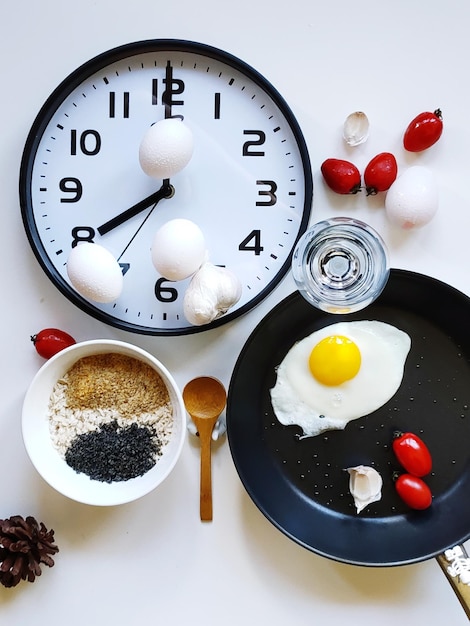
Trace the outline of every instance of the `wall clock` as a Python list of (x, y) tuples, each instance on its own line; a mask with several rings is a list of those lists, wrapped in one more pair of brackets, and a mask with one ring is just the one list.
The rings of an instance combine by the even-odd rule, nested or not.
[[(38, 113), (26, 141), (20, 172), (20, 200), (23, 220), (29, 242), (44, 271), (63, 294), (85, 312), (106, 323), (128, 331), (151, 335), (184, 334), (218, 326), (248, 311), (270, 293), (289, 269), (293, 246), (309, 224), (313, 190), (310, 161), (304, 137), (290, 107), (269, 81), (249, 65), (225, 51), (201, 43), (171, 39), (156, 39), (126, 44), (99, 55), (72, 72), (54, 91)], [(182, 296), (187, 282), (166, 280), (157, 273), (150, 259), (150, 248), (155, 233), (160, 226), (172, 218), (188, 218), (203, 230), (212, 262), (230, 269), (242, 282), (242, 296), (236, 305), (220, 318), (204, 326), (191, 326), (182, 313)], [(178, 116), (193, 132), (195, 149), (189, 165), (171, 179), (172, 197), (157, 198), (162, 183), (146, 175), (139, 164), (139, 145), (146, 130), (159, 119)], [(100, 244), (113, 253), (125, 274), (122, 295), (113, 303), (101, 304), (87, 300), (77, 293), (68, 280), (66, 265), (71, 248), (82, 240)]]

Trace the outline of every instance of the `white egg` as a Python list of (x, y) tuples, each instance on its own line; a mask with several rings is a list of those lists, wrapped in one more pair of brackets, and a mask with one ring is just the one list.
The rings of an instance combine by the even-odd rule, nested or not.
[(139, 148), (139, 161), (144, 172), (153, 178), (164, 179), (172, 177), (184, 168), (191, 159), (193, 152), (193, 134), (186, 124), (178, 118), (167, 118), (155, 123), (146, 131)]
[[(411, 345), (410, 337), (404, 332), (384, 322), (367, 321), (339, 322), (323, 328), (296, 343), (289, 351), (277, 369), (277, 379), (274, 387), (270, 390), (273, 409), (278, 420), (285, 425), (297, 425), (301, 427), (305, 436), (314, 436), (328, 430), (343, 429), (350, 421), (369, 414), (381, 407), (396, 393), (402, 381), (405, 361)], [(322, 384), (312, 375), (309, 365), (310, 354), (315, 346), (323, 339), (336, 335), (347, 337), (360, 349), (360, 367), (358, 373), (351, 379), (337, 385)], [(334, 372), (338, 364), (325, 358), (321, 367), (332, 367)]]
[(123, 276), (121, 268), (112, 254), (105, 248), (98, 244), (83, 241), (71, 250), (67, 263), (67, 273), (73, 287), (84, 297), (100, 303), (106, 303), (114, 301), (120, 296), (123, 286)]
[(174, 281), (182, 280), (194, 274), (207, 259), (207, 253), (204, 235), (199, 227), (192, 220), (177, 218), (167, 222), (161, 226), (154, 236), (151, 252), (153, 264), (157, 270), (164, 278)]
[(413, 166), (405, 170), (394, 182), (386, 194), (385, 203), (386, 213), (391, 222), (404, 229), (418, 228), (428, 223), (437, 212), (439, 199), (437, 183), (433, 174), (429, 169), (423, 166)]

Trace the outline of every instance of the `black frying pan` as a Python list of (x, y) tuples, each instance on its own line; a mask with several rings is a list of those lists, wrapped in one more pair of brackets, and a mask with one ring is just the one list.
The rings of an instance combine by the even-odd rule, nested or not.
[[(377, 301), (362, 311), (347, 315), (330, 315), (312, 307), (296, 291), (277, 305), (261, 322), (249, 337), (236, 363), (229, 387), (227, 409), (227, 434), (233, 460), (244, 487), (261, 512), (281, 531), (302, 546), (325, 557), (355, 565), (386, 566), (409, 564), (436, 556), (446, 572), (445, 551), (468, 540), (470, 532), (470, 298), (436, 279), (401, 270), (392, 270), (388, 284)], [(273, 414), (269, 392), (276, 380), (275, 369), (293, 344), (318, 328), (339, 321), (374, 319), (392, 324), (411, 335), (412, 343), (400, 389), (388, 403), (372, 414), (349, 423), (344, 431), (331, 431), (313, 438), (300, 439), (301, 429), (295, 426), (283, 427)], [(433, 505), (426, 511), (410, 511), (397, 496), (392, 479), (393, 472), (399, 469), (390, 446), (394, 430), (413, 431), (426, 440), (433, 457), (433, 472), (426, 479), (434, 494)], [(370, 505), (358, 515), (348, 488), (348, 474), (343, 469), (360, 464), (373, 465), (383, 477), (382, 500)]]

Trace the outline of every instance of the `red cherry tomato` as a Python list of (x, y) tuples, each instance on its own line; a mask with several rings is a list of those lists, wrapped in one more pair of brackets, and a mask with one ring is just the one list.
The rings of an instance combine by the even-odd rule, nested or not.
[(424, 112), (415, 117), (410, 123), (404, 133), (403, 144), (405, 149), (412, 152), (420, 152), (434, 145), (439, 139), (443, 130), (442, 114), (440, 108), (433, 112)]
[(379, 192), (388, 190), (397, 177), (398, 169), (396, 160), (393, 154), (387, 152), (383, 152), (375, 156), (368, 164), (364, 172), (364, 182), (366, 186), (367, 195), (374, 195)]
[(331, 158), (324, 161), (321, 166), (321, 171), (326, 184), (335, 192), (341, 194), (354, 194), (360, 191), (361, 187), (361, 176), (357, 167), (351, 162), (344, 160)]
[(46, 359), (50, 358), (65, 348), (70, 346), (76, 343), (75, 339), (67, 333), (61, 330), (53, 328), (47, 328), (30, 337), (38, 354)]
[(422, 477), (430, 473), (432, 466), (432, 458), (429, 450), (425, 443), (416, 435), (410, 432), (402, 433), (397, 431), (394, 435), (392, 443), (392, 447), (397, 459), (407, 472), (418, 477)]
[(408, 474), (401, 474), (395, 481), (395, 487), (397, 492), (400, 497), (411, 509), (422, 510), (429, 508), (432, 503), (432, 494), (430, 489), (426, 483), (419, 477)]

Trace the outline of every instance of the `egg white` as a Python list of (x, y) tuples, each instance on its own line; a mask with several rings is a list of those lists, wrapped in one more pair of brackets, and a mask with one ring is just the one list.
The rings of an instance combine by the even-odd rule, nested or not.
[[(408, 334), (384, 322), (366, 321), (340, 322), (322, 328), (296, 343), (289, 351), (277, 369), (277, 379), (275, 385), (270, 391), (273, 409), (278, 420), (285, 425), (297, 425), (301, 427), (305, 436), (315, 436), (327, 430), (342, 429), (352, 420), (368, 415), (382, 406), (393, 397), (400, 385), (403, 377), (405, 361), (411, 346), (411, 340)], [(354, 378), (336, 386), (327, 386), (320, 383), (314, 378), (309, 369), (309, 358), (311, 350), (321, 340), (332, 335), (343, 335), (355, 342), (361, 353), (361, 368)]]

